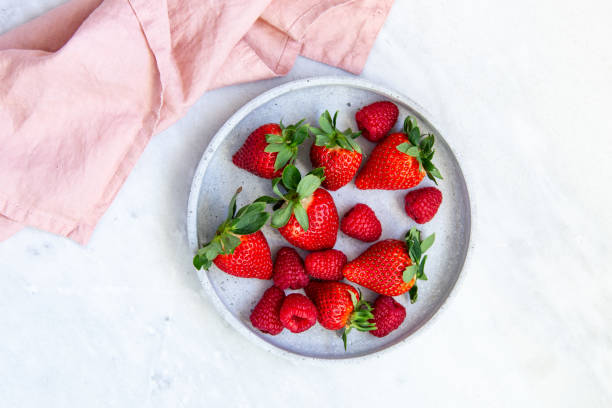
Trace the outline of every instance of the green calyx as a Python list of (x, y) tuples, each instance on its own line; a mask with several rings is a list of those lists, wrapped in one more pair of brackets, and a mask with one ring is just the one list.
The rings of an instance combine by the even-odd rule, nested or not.
[(343, 331), (342, 336), (345, 352), (347, 349), (347, 336), (353, 328), (359, 331), (371, 331), (377, 329), (375, 322), (370, 322), (374, 317), (372, 312), (373, 308), (370, 303), (362, 299), (361, 292), (359, 294), (359, 300), (357, 297), (351, 290), (347, 290), (351, 298), (353, 305), (353, 311)]
[[(411, 261), (411, 265), (406, 268), (403, 273), (403, 280), (407, 283), (411, 282), (414, 277), (418, 280), (428, 280), (428, 279), (424, 271), (427, 255), (423, 256), (423, 255), (433, 244), (435, 240), (435, 233), (431, 235), (423, 240), (421, 240), (421, 232), (414, 227), (406, 234), (405, 240)], [(411, 303), (415, 303), (418, 297), (418, 288), (416, 282), (409, 291), (409, 294)]]
[(320, 146), (324, 146), (328, 148), (333, 148), (338, 146), (346, 150), (362, 153), (360, 145), (354, 140), (361, 135), (361, 132), (353, 132), (350, 127), (344, 131), (341, 131), (336, 128), (337, 110), (332, 119), (330, 114), (327, 110), (320, 116), (318, 121), (320, 128), (313, 127), (309, 127), (310, 131), (315, 135), (315, 145)]
[(407, 116), (404, 122), (403, 132), (408, 136), (409, 142), (402, 143), (397, 146), (397, 150), (416, 158), (419, 163), (419, 169), (426, 172), (427, 176), (437, 185), (437, 179), (444, 179), (439, 171), (432, 162), (435, 151), (433, 148), (434, 142), (434, 134), (429, 134), (421, 135), (420, 130), (414, 117)]
[[(290, 164), (285, 167), (281, 177), (272, 180), (272, 186), (274, 192), (278, 198), (264, 196), (257, 199), (256, 202), (275, 204), (271, 220), (271, 226), (275, 228), (281, 228), (287, 224), (292, 214), (294, 214), (298, 222), (304, 231), (308, 231), (309, 222), (306, 210), (302, 204), (302, 200), (310, 198), (314, 192), (318, 189), (325, 178), (323, 168), (318, 168), (313, 170), (302, 177), (298, 169), (294, 165)], [(286, 192), (284, 194), (280, 188), (282, 186)]]
[(277, 153), (277, 155), (274, 166), (275, 171), (279, 170), (288, 163), (293, 163), (297, 156), (299, 147), (309, 135), (309, 124), (305, 124), (303, 119), (296, 124), (285, 126), (280, 121), (281, 135), (273, 134), (266, 134), (266, 140), (268, 144), (265, 149), (265, 152), (272, 153)]
[(256, 201), (237, 210), (236, 202), (237, 196), (241, 191), (243, 187), (240, 187), (231, 199), (226, 220), (219, 226), (213, 239), (198, 250), (193, 260), (193, 264), (196, 269), (209, 269), (214, 259), (219, 255), (232, 254), (241, 242), (240, 236), (254, 233), (260, 230), (267, 221), (270, 216), (265, 210), (266, 206), (266, 202)]

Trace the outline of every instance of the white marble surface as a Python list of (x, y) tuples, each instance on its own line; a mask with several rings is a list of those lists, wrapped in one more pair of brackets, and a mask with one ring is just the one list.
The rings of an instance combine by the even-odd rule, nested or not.
[[(0, 405), (4, 407), (121, 407), (284, 406), (290, 399), (293, 406), (401, 405), (420, 407), (474, 406), (493, 407), (612, 407), (612, 230), (610, 181), (612, 174), (612, 27), (609, 22), (612, 6), (608, 0), (566, 1), (451, 1), (398, 0), (373, 50), (362, 76), (407, 94), (431, 112), (460, 159), (469, 182), (474, 212), (471, 261), (458, 294), (438, 321), (414, 341), (380, 358), (355, 364), (323, 367), (297, 364), (268, 354), (245, 340), (223, 321), (203, 296), (192, 268), (185, 233), (185, 210), (192, 173), (210, 137), (237, 108), (261, 92), (291, 79), (345, 73), (301, 58), (288, 77), (232, 87), (205, 94), (185, 118), (152, 141), (86, 248), (46, 233), (27, 229), (0, 245)], [(0, 0), (0, 33), (40, 13), (63, 0)]]

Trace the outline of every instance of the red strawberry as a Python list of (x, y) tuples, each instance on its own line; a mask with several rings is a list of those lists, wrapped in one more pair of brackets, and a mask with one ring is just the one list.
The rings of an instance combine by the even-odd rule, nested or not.
[(399, 114), (399, 111), (396, 105), (387, 101), (379, 101), (364, 107), (356, 113), (355, 118), (359, 128), (367, 139), (373, 142), (376, 142), (381, 139), (392, 129), (396, 122)]
[(427, 187), (408, 192), (405, 198), (405, 210), (409, 217), (419, 224), (422, 224), (430, 221), (435, 216), (442, 201), (442, 195), (441, 191), (434, 187)]
[(339, 282), (321, 282), (311, 281), (305, 289), (306, 294), (314, 303), (318, 312), (318, 320), (321, 325), (329, 330), (337, 330), (344, 329), (343, 336), (344, 347), (346, 351), (346, 337), (352, 328), (363, 331), (375, 330), (376, 326), (368, 321), (373, 318), (371, 305), (367, 302), (360, 299), (360, 294), (353, 286)]
[(277, 253), (273, 269), (273, 279), (276, 286), (282, 289), (299, 289), (304, 287), (309, 283), (309, 278), (304, 268), (304, 265), (300, 256), (295, 249), (288, 247), (282, 247)]
[(367, 205), (359, 203), (354, 206), (342, 219), (340, 228), (346, 235), (365, 242), (373, 242), (379, 239), (382, 233), (382, 228), (381, 224), (373, 210)]
[(338, 250), (334, 249), (330, 249), (311, 253), (305, 258), (305, 264), (306, 270), (310, 276), (317, 279), (335, 281), (343, 279), (342, 267), (347, 263), (347, 258), (345, 254)]
[(229, 274), (240, 277), (266, 279), (270, 279), (272, 275), (272, 263), (270, 251), (267, 241), (260, 229), (268, 220), (269, 215), (265, 210), (266, 203), (260, 202), (255, 202), (242, 208), (236, 213), (236, 198), (241, 189), (240, 187), (231, 200), (226, 220), (218, 227), (215, 237), (209, 242), (199, 249), (193, 260), (194, 266), (198, 269), (209, 269), (213, 262), (220, 269)]
[(273, 335), (279, 334), (283, 329), (283, 325), (280, 319), (280, 312), (285, 296), (283, 290), (275, 286), (272, 286), (266, 290), (261, 298), (251, 313), (250, 319), (253, 326), (263, 332)]
[(299, 146), (308, 136), (308, 126), (301, 121), (296, 124), (285, 127), (281, 121), (280, 125), (273, 123), (266, 124), (258, 128), (250, 134), (245, 142), (239, 150), (233, 155), (232, 160), (235, 165), (252, 173), (261, 177), (270, 179), (280, 176), (283, 168), (287, 163), (292, 163), (295, 159), (297, 155)]
[(315, 324), (317, 319), (317, 310), (314, 304), (305, 295), (294, 293), (287, 296), (284, 301), (280, 310), (280, 319), (284, 327), (295, 333), (299, 333), (307, 330)]
[(270, 203), (275, 202), (277, 209), (272, 216), (271, 226), (279, 229), (280, 233), (288, 242), (297, 247), (311, 251), (330, 248), (334, 246), (336, 241), (339, 222), (337, 210), (332, 197), (326, 190), (319, 188), (323, 178), (323, 170), (319, 168), (312, 171), (302, 178), (296, 167), (292, 165), (288, 165), (283, 172), (282, 183), (288, 193), (282, 194), (279, 189), (280, 178), (273, 180), (273, 189), (280, 199), (265, 197), (259, 198)]
[(336, 118), (338, 113), (337, 111), (332, 119), (328, 111), (324, 112), (319, 119), (320, 128), (310, 127), (311, 131), (316, 137), (310, 151), (310, 158), (313, 168), (324, 167), (325, 177), (322, 186), (327, 189), (333, 191), (337, 190), (350, 182), (358, 171), (362, 158), (361, 147), (353, 139), (358, 137), (360, 133), (353, 133), (350, 128), (342, 132), (336, 129)]
[(420, 231), (413, 227), (406, 236), (405, 241), (390, 239), (377, 242), (371, 246), (357, 258), (344, 266), (343, 273), (345, 278), (383, 295), (392, 296), (397, 296), (409, 291), (412, 304), (417, 300), (417, 290), (416, 279), (428, 280), (424, 270), (427, 254), (421, 259), (422, 254), (432, 245), (435, 239), (435, 233), (424, 240), (420, 241)]
[(360, 189), (373, 189), (396, 190), (412, 188), (420, 183), (426, 175), (437, 184), (436, 178), (442, 178), (438, 170), (431, 161), (435, 152), (433, 148), (434, 138), (432, 134), (422, 137), (414, 119), (408, 116), (404, 124), (404, 133), (394, 133), (389, 135), (375, 147), (364, 167), (358, 175), (355, 184)]
[(375, 323), (377, 328), (369, 333), (377, 337), (383, 337), (387, 335), (398, 328), (404, 320), (406, 316), (406, 308), (392, 298), (392, 297), (381, 295), (375, 300), (373, 307), (373, 312), (374, 318), (371, 322)]

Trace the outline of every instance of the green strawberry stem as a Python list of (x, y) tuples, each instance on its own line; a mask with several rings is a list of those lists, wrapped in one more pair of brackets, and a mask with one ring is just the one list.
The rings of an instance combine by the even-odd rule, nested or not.
[(275, 171), (279, 170), (288, 163), (292, 164), (298, 155), (299, 147), (309, 135), (308, 131), (309, 127), (309, 123), (304, 123), (304, 118), (295, 124), (286, 126), (280, 120), (281, 135), (271, 134), (266, 134), (266, 140), (268, 144), (265, 149), (265, 152), (272, 153), (277, 153), (277, 155), (274, 166)]
[(336, 111), (332, 119), (330, 112), (326, 110), (319, 118), (318, 121), (320, 128), (310, 126), (309, 129), (315, 136), (315, 145), (320, 146), (324, 146), (331, 149), (338, 146), (346, 150), (362, 153), (360, 145), (354, 140), (361, 135), (361, 131), (353, 132), (351, 128), (349, 128), (342, 132), (336, 128), (336, 122), (338, 111)]
[[(259, 202), (269, 204), (274, 204), (274, 211), (271, 218), (271, 226), (275, 228), (280, 228), (286, 225), (293, 214), (304, 231), (308, 231), (309, 223), (307, 213), (302, 203), (310, 198), (314, 192), (318, 189), (325, 178), (323, 168), (318, 168), (313, 170), (302, 177), (299, 171), (293, 164), (289, 164), (284, 169), (281, 177), (272, 180), (272, 186), (274, 192), (278, 198), (267, 196), (260, 197), (255, 202)], [(284, 194), (280, 188), (282, 186), (286, 192)]]
[(208, 270), (217, 256), (223, 254), (232, 254), (237, 247), (241, 244), (241, 240), (240, 236), (254, 233), (260, 230), (267, 221), (270, 216), (265, 210), (266, 202), (257, 201), (243, 207), (236, 212), (236, 200), (243, 187), (237, 189), (230, 202), (226, 219), (218, 228), (214, 238), (199, 249), (194, 257), (193, 262), (194, 267), (199, 270), (202, 268)]
[(375, 318), (372, 313), (373, 309), (370, 303), (362, 299), (361, 292), (359, 294), (359, 301), (357, 297), (352, 291), (348, 290), (350, 296), (353, 304), (353, 311), (347, 322), (347, 324), (343, 330), (342, 336), (345, 352), (347, 349), (347, 336), (353, 328), (359, 331), (370, 331), (378, 329), (374, 323), (369, 321)]
[[(403, 273), (403, 280), (408, 283), (412, 281), (415, 276), (417, 280), (428, 280), (428, 279), (424, 271), (425, 264), (427, 259), (427, 254), (423, 258), (423, 253), (427, 251), (433, 244), (435, 240), (435, 233), (431, 235), (423, 240), (421, 240), (421, 232), (414, 227), (406, 234), (405, 240), (411, 261), (411, 265), (406, 268)], [(409, 291), (410, 300), (412, 304), (415, 303), (418, 297), (418, 288), (416, 282)]]
[(433, 148), (434, 142), (434, 134), (426, 134), (422, 135), (418, 126), (415, 117), (407, 116), (404, 122), (403, 132), (408, 136), (409, 142), (400, 143), (396, 148), (400, 151), (413, 157), (418, 161), (420, 171), (425, 171), (428, 178), (437, 185), (437, 179), (443, 179), (442, 175), (432, 162), (435, 151)]

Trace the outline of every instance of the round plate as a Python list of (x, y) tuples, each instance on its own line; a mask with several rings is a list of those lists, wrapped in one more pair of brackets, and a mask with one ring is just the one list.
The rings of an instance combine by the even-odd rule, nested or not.
[[(338, 334), (317, 324), (306, 332), (295, 334), (285, 330), (276, 337), (261, 333), (250, 325), (249, 314), (271, 281), (237, 278), (224, 273), (213, 265), (209, 271), (199, 271), (198, 275), (208, 295), (223, 316), (241, 333), (268, 350), (291, 358), (331, 360), (360, 357), (379, 352), (405, 340), (422, 327), (442, 306), (458, 280), (467, 255), (471, 226), (469, 197), (462, 171), (453, 153), (441, 134), (413, 101), (397, 93), (364, 80), (353, 78), (323, 77), (290, 82), (266, 92), (245, 105), (228, 120), (210, 142), (195, 173), (188, 205), (188, 235), (190, 246), (195, 252), (199, 246), (212, 238), (218, 225), (224, 220), (229, 199), (240, 185), (244, 189), (237, 199), (239, 207), (265, 194), (271, 195), (271, 183), (233, 165), (231, 158), (252, 131), (263, 124), (282, 120), (287, 125), (303, 119), (316, 126), (319, 115), (327, 109), (333, 114), (338, 109), (338, 128), (355, 127), (354, 113), (363, 106), (379, 100), (390, 100), (399, 107), (400, 117), (395, 129), (399, 131), (406, 115), (415, 115), (423, 133), (433, 133), (435, 137), (435, 163), (445, 179), (438, 182), (444, 198), (441, 207), (432, 221), (419, 227), (424, 237), (436, 232), (436, 241), (428, 253), (427, 269), (428, 281), (419, 281), (419, 300), (411, 305), (407, 294), (395, 298), (407, 308), (407, 316), (401, 327), (382, 339), (354, 330), (349, 335), (348, 351), (344, 350)], [(374, 209), (383, 226), (382, 238), (402, 239), (407, 231), (416, 224), (404, 213), (403, 202), (406, 191), (358, 190), (352, 183), (332, 193), (341, 218), (355, 203), (364, 202)], [(336, 248), (342, 250), (351, 261), (370, 245), (351, 238), (339, 231)], [(288, 244), (275, 229), (267, 226), (262, 230), (269, 242), (273, 256), (279, 248)], [(311, 169), (308, 153), (311, 141), (306, 140), (296, 164), (303, 174)], [(375, 145), (363, 138), (358, 138), (366, 157)], [(377, 295), (362, 287), (364, 298), (373, 301)], [(427, 178), (418, 187), (433, 185)]]

